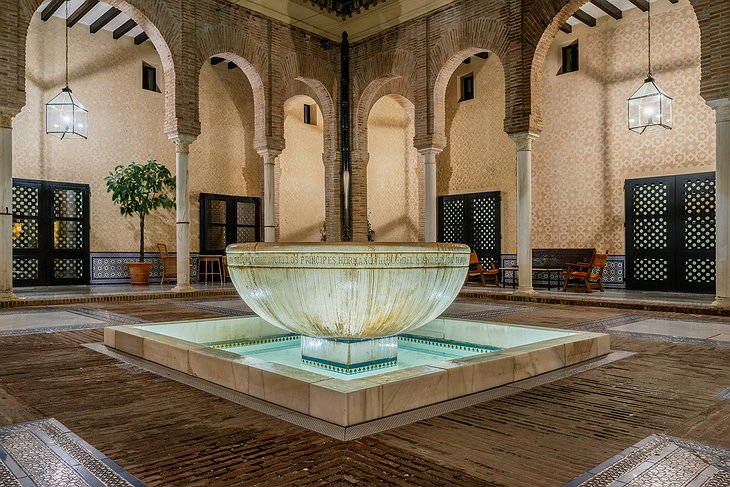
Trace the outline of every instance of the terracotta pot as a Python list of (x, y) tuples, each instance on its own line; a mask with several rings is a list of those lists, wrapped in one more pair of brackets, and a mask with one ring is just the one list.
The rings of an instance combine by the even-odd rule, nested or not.
[(149, 279), (152, 263), (150, 262), (128, 262), (129, 273), (131, 278), (131, 285), (145, 285), (149, 284)]

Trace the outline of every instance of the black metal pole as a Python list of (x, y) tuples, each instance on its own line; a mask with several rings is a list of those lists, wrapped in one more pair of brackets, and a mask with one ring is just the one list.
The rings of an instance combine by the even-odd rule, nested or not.
[(341, 62), (340, 123), (340, 134), (342, 169), (341, 171), (342, 181), (342, 241), (348, 241), (352, 240), (351, 226), (350, 191), (351, 187), (350, 182), (351, 171), (350, 156), (350, 93), (349, 86), (350, 82), (349, 75), (349, 45), (347, 32), (343, 32), (342, 36), (341, 53)]

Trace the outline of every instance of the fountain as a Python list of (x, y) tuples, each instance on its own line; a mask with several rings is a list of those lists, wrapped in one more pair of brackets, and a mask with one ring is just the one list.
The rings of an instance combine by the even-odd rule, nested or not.
[(229, 271), (237, 291), (256, 315), (190, 321), (106, 327), (103, 341), (107, 347), (341, 427), (348, 427), (477, 393), (576, 364), (607, 354), (610, 348), (609, 335), (577, 331), (439, 317), (457, 295), (464, 281), (470, 250), (464, 245), (436, 243), (324, 243), (310, 244), (254, 243), (231, 245), (228, 250)]
[(468, 266), (470, 251), (467, 245), (443, 243), (389, 243), (379, 244), (339, 243), (295, 244), (283, 243), (246, 243), (230, 245), (227, 250), (230, 275), (239, 295), (256, 314), (270, 323), (301, 336), (301, 355), (305, 363), (350, 374), (394, 365), (397, 360), (397, 335), (426, 324), (442, 313), (456, 297), (463, 284)]

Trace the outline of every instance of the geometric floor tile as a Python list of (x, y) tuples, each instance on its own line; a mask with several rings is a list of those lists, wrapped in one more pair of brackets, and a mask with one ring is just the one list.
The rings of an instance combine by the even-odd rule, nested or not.
[(106, 487), (145, 487), (142, 483), (53, 418), (50, 418), (0, 427), (0, 486), (27, 487)]
[(228, 299), (212, 300), (208, 299), (199, 301), (182, 301), (174, 303), (177, 305), (207, 311), (213, 312), (229, 316), (243, 316), (253, 314), (253, 312), (241, 298), (234, 298), (232, 299)]
[(38, 328), (51, 327), (62, 324), (67, 325), (88, 325), (95, 324), (102, 327), (106, 322), (97, 319), (66, 311), (52, 311), (50, 312), (22, 312), (4, 313), (0, 314), (0, 331), (36, 329)]
[(606, 486), (619, 487), (730, 487), (730, 450), (709, 446), (695, 441), (661, 435), (651, 435), (604, 462), (565, 485), (565, 487), (602, 487)]
[(711, 339), (716, 336), (726, 333), (730, 333), (730, 325), (724, 323), (712, 322), (699, 322), (675, 320), (657, 319), (648, 319), (612, 328), (617, 331), (625, 331), (637, 333), (643, 333), (679, 337), (694, 338)]

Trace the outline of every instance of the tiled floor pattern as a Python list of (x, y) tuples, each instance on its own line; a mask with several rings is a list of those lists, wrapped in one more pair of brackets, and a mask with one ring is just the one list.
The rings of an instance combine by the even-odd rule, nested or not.
[(0, 486), (47, 487), (145, 487), (139, 480), (127, 473), (111, 460), (69, 430), (53, 418), (0, 427)]
[(211, 312), (222, 314), (229, 316), (244, 316), (253, 314), (253, 312), (242, 299), (237, 297), (230, 299), (221, 299), (217, 300), (209, 299), (198, 301), (181, 301), (177, 303), (179, 306), (188, 307)]
[(111, 325), (121, 325), (139, 323), (143, 321), (126, 315), (93, 308), (59, 308), (51, 310), (41, 309), (14, 310), (0, 313), (0, 336), (41, 333), (66, 331), (93, 328), (99, 328)]
[(622, 487), (727, 487), (730, 483), (730, 450), (713, 447), (694, 441), (661, 435), (651, 435), (570, 482), (564, 487), (601, 487), (605, 486)]

